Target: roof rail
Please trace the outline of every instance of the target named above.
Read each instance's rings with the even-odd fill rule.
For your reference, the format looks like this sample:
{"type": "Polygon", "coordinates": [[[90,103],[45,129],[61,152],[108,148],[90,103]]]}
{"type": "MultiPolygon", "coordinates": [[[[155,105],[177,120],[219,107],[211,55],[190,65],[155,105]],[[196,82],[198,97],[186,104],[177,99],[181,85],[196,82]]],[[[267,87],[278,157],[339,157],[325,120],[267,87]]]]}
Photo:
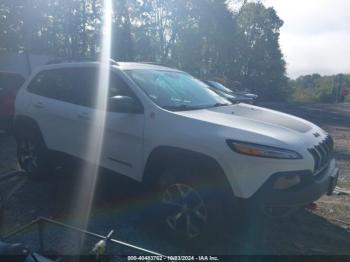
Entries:
{"type": "MultiPolygon", "coordinates": [[[[51,60],[46,63],[46,65],[56,64],[65,63],[82,62],[102,62],[98,59],[94,58],[88,58],[85,57],[81,58],[56,58],[51,60]]],[[[119,63],[116,61],[110,58],[108,60],[110,64],[114,65],[119,66],[119,63]]]]}
{"type": "Polygon", "coordinates": [[[149,62],[145,61],[147,62],[142,61],[141,62],[137,62],[139,63],[152,65],[165,66],[170,66],[168,65],[157,62],[149,62]]]}
{"type": "Polygon", "coordinates": [[[109,62],[114,65],[119,66],[119,63],[113,59],[111,59],[110,57],[109,62]]]}

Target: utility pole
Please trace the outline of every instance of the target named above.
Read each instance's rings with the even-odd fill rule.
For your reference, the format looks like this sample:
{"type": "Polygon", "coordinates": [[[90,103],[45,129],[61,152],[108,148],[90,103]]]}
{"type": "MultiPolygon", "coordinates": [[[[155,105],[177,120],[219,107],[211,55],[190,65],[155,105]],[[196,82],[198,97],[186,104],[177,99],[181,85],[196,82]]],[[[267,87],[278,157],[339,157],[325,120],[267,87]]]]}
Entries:
{"type": "Polygon", "coordinates": [[[29,76],[32,72],[32,68],[31,65],[30,56],[28,50],[25,50],[24,53],[26,63],[28,74],[29,76]]]}
{"type": "Polygon", "coordinates": [[[341,94],[342,85],[343,79],[343,74],[339,74],[337,75],[336,76],[335,80],[336,96],[336,103],[339,103],[339,98],[341,94]]]}

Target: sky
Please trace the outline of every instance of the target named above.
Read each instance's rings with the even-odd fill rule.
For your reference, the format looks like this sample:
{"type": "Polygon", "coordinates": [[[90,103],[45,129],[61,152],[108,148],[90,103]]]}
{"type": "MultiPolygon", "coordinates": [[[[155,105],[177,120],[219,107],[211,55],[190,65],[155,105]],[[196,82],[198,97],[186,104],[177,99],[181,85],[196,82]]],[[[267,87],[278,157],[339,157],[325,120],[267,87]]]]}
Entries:
{"type": "Polygon", "coordinates": [[[264,5],[274,7],[280,18],[284,21],[284,25],[281,29],[280,45],[286,60],[288,76],[292,78],[307,74],[318,73],[322,75],[328,75],[340,73],[350,73],[350,0],[264,0],[264,5]]]}

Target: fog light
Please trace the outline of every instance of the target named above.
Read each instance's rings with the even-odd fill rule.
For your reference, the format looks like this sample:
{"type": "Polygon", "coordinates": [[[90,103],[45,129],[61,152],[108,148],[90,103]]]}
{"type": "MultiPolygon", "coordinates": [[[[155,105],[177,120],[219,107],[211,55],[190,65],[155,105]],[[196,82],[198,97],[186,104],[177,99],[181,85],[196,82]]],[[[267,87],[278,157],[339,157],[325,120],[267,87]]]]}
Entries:
{"type": "Polygon", "coordinates": [[[279,190],[286,189],[294,186],[300,183],[301,179],[300,180],[300,176],[294,175],[296,176],[283,176],[279,178],[278,178],[274,184],[273,188],[279,190]]]}

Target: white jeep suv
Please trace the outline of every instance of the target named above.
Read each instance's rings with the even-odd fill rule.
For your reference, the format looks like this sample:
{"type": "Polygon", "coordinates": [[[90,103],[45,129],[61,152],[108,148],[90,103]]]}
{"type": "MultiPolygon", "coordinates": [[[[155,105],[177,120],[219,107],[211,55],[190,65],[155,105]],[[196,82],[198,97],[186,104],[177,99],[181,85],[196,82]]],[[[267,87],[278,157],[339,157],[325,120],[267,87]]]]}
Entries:
{"type": "Polygon", "coordinates": [[[100,160],[96,164],[116,174],[143,183],[163,209],[156,217],[171,231],[193,238],[205,232],[209,225],[227,217],[225,213],[233,207],[251,206],[267,209],[278,207],[299,207],[316,200],[326,193],[331,194],[336,184],[339,171],[333,157],[333,140],[325,131],[311,123],[296,117],[271,110],[242,103],[233,104],[212,91],[202,82],[184,72],[156,65],[133,63],[112,63],[105,68],[110,68],[108,103],[105,109],[96,107],[97,81],[100,64],[95,61],[49,65],[39,68],[23,85],[16,98],[15,133],[18,146],[18,160],[21,167],[30,175],[49,175],[53,164],[50,160],[51,153],[58,152],[90,162],[87,152],[90,129],[102,129],[104,136],[100,160]],[[92,117],[98,111],[106,112],[105,127],[97,126],[92,117]]]}

